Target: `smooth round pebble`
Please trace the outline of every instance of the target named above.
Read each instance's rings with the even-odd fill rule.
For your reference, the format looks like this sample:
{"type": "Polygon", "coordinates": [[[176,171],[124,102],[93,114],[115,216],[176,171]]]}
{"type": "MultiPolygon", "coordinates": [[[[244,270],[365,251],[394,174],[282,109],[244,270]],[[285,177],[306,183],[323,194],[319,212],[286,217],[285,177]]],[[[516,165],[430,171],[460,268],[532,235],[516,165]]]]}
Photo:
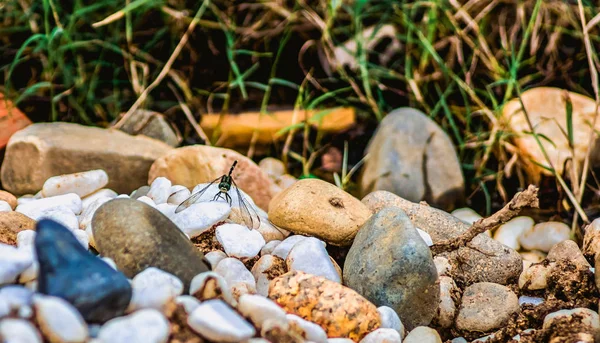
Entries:
{"type": "Polygon", "coordinates": [[[462,221],[470,225],[474,223],[478,220],[482,218],[482,216],[477,213],[477,212],[470,208],[460,208],[450,212],[453,216],[458,218],[462,221]]]}
{"type": "Polygon", "coordinates": [[[17,206],[16,211],[26,215],[31,218],[38,218],[40,213],[49,209],[64,206],[70,209],[75,214],[80,214],[82,210],[82,203],[81,198],[76,194],[71,193],[67,194],[40,199],[22,204],[17,206]]]}
{"type": "Polygon", "coordinates": [[[300,235],[292,235],[285,239],[272,250],[271,255],[277,256],[285,260],[290,252],[294,245],[308,237],[300,235]]]}
{"type": "Polygon", "coordinates": [[[147,196],[142,196],[136,199],[136,200],[144,203],[151,206],[151,207],[156,208],[156,204],[152,199],[147,196]]]}
{"type": "Polygon", "coordinates": [[[206,202],[201,202],[193,204],[186,209],[178,213],[175,213],[171,219],[177,226],[182,231],[192,238],[196,237],[206,230],[210,228],[215,224],[227,218],[231,211],[231,207],[225,202],[210,201],[206,202]]]}
{"type": "Polygon", "coordinates": [[[276,256],[270,255],[264,255],[253,265],[251,272],[255,279],[256,283],[256,287],[257,293],[263,296],[268,296],[270,281],[281,274],[288,272],[284,261],[280,258],[276,256]],[[274,275],[276,271],[279,271],[279,275],[274,275]]]}
{"type": "Polygon", "coordinates": [[[98,208],[110,200],[115,199],[110,197],[101,196],[97,198],[92,202],[87,205],[89,206],[84,207],[79,219],[79,228],[85,230],[92,222],[93,217],[98,208]]]}
{"type": "Polygon", "coordinates": [[[9,343],[42,343],[42,339],[40,334],[36,328],[28,321],[23,319],[5,318],[0,321],[0,337],[2,338],[2,342],[9,343]]]}
{"type": "Polygon", "coordinates": [[[293,270],[300,271],[310,274],[324,277],[335,282],[341,283],[341,278],[332,261],[322,241],[312,237],[309,237],[295,244],[287,256],[286,263],[289,271],[293,270]]]}
{"type": "Polygon", "coordinates": [[[381,318],[381,328],[387,328],[396,330],[400,335],[403,339],[405,335],[405,329],[397,313],[391,308],[387,306],[381,306],[377,308],[381,318]]]}
{"type": "Polygon", "coordinates": [[[223,277],[230,288],[231,289],[241,284],[245,284],[250,292],[251,293],[256,293],[256,282],[252,274],[245,266],[242,262],[234,258],[224,258],[214,269],[214,271],[223,277]]]}
{"type": "Polygon", "coordinates": [[[175,298],[175,303],[183,306],[185,310],[188,315],[192,313],[200,304],[200,301],[196,298],[192,296],[188,295],[182,295],[175,298]]]}
{"type": "Polygon", "coordinates": [[[215,234],[217,240],[223,247],[227,255],[231,257],[242,258],[251,258],[257,256],[260,251],[265,244],[265,240],[259,232],[238,224],[222,224],[217,227],[215,234]]]}
{"type": "Polygon", "coordinates": [[[104,188],[82,198],[82,207],[84,211],[89,205],[95,201],[100,198],[104,198],[104,197],[112,199],[116,198],[119,195],[114,191],[110,189],[104,188]]]}
{"type": "Polygon", "coordinates": [[[18,199],[12,194],[6,191],[2,190],[0,190],[0,201],[3,201],[9,204],[11,208],[11,209],[15,209],[18,204],[18,199]]]}
{"type": "Polygon", "coordinates": [[[172,187],[171,181],[164,177],[157,177],[152,183],[148,192],[146,195],[153,200],[155,204],[159,205],[160,204],[166,203],[170,195],[171,185],[172,187]]]}
{"type": "Polygon", "coordinates": [[[446,257],[439,256],[435,256],[433,260],[434,263],[438,274],[438,276],[442,276],[447,275],[451,272],[452,268],[452,267],[449,261],[446,257]]]}
{"type": "Polygon", "coordinates": [[[212,271],[208,271],[197,275],[193,278],[190,284],[190,294],[202,301],[212,299],[219,298],[233,306],[237,304],[225,279],[220,275],[212,271]]]}
{"type": "Polygon", "coordinates": [[[570,239],[570,230],[569,226],[561,222],[546,222],[537,224],[531,228],[523,232],[519,239],[519,243],[527,250],[539,250],[545,252],[549,252],[554,245],[566,240],[570,239]]]}
{"type": "Polygon", "coordinates": [[[323,329],[318,325],[312,322],[306,320],[296,315],[292,314],[286,314],[286,318],[289,324],[294,330],[299,332],[308,341],[318,343],[327,343],[327,335],[323,329]]]}
{"type": "Polygon", "coordinates": [[[46,338],[52,343],[61,343],[65,342],[72,343],[84,343],[88,338],[88,328],[85,322],[79,313],[74,307],[64,300],[60,298],[48,296],[34,295],[33,302],[36,314],[36,319],[39,324],[41,330],[46,338]]]}
{"type": "Polygon", "coordinates": [[[195,331],[204,337],[210,340],[220,342],[238,342],[253,337],[256,333],[255,328],[250,324],[234,310],[221,300],[209,300],[200,304],[188,318],[188,325],[195,331]]]}
{"type": "Polygon", "coordinates": [[[463,295],[461,304],[456,321],[456,328],[460,330],[486,332],[499,328],[506,323],[513,314],[520,310],[517,296],[508,287],[498,284],[486,282],[482,282],[473,284],[465,289],[463,295]]]}
{"type": "Polygon", "coordinates": [[[9,245],[0,243],[0,285],[16,282],[17,277],[29,267],[31,266],[34,261],[33,255],[29,249],[22,249],[9,245]]]}
{"type": "Polygon", "coordinates": [[[286,312],[277,304],[271,300],[259,295],[245,294],[240,296],[237,308],[240,313],[251,321],[256,327],[261,328],[267,319],[273,319],[282,321],[286,321],[286,312]]]}
{"type": "Polygon", "coordinates": [[[443,343],[437,331],[431,328],[423,326],[420,326],[413,329],[404,339],[403,343],[443,343]]]}
{"type": "Polygon", "coordinates": [[[269,255],[267,254],[272,254],[273,250],[283,241],[277,240],[273,240],[268,242],[263,246],[263,247],[260,252],[260,256],[269,255]]]}
{"type": "Polygon", "coordinates": [[[113,319],[104,324],[101,328],[98,334],[99,341],[103,343],[165,343],[168,339],[170,331],[170,326],[168,321],[159,311],[152,309],[143,309],[127,316],[119,317],[113,319]]]}
{"type": "Polygon", "coordinates": [[[93,170],[76,173],[50,177],[45,182],[42,189],[42,193],[44,197],[49,197],[71,193],[74,193],[81,197],[91,194],[107,185],[109,180],[108,175],[105,171],[101,169],[93,170]]]}
{"type": "Polygon", "coordinates": [[[134,311],[142,309],[150,308],[158,310],[163,310],[166,304],[176,297],[182,294],[184,287],[182,281],[173,275],[154,267],[149,267],[134,277],[131,284],[133,291],[132,297],[128,309],[130,311],[134,311]]]}
{"type": "Polygon", "coordinates": [[[380,328],[373,331],[364,337],[359,343],[401,343],[402,341],[400,335],[396,330],[388,328],[380,328]]]}
{"type": "Polygon", "coordinates": [[[227,254],[224,252],[220,250],[216,250],[210,252],[205,255],[205,259],[210,263],[212,269],[213,268],[214,269],[219,262],[224,259],[227,258],[227,254]]]}
{"type": "Polygon", "coordinates": [[[270,157],[266,157],[261,160],[258,164],[259,168],[263,170],[267,175],[273,179],[277,178],[284,174],[286,169],[284,163],[280,160],[270,157]]]}
{"type": "Polygon", "coordinates": [[[459,293],[459,289],[454,281],[451,277],[445,276],[441,276],[439,280],[440,280],[440,301],[436,315],[434,318],[437,322],[442,328],[449,328],[454,324],[454,320],[456,315],[456,305],[454,300],[453,295],[459,293]]]}
{"type": "Polygon", "coordinates": [[[33,220],[39,221],[43,219],[51,219],[63,225],[71,231],[73,232],[79,229],[79,222],[77,217],[70,209],[65,206],[61,206],[50,208],[39,212],[36,217],[32,217],[33,220]]]}
{"type": "Polygon", "coordinates": [[[7,285],[0,288],[0,302],[7,304],[10,310],[15,310],[23,307],[32,305],[33,292],[25,287],[18,285],[7,285]]]}
{"type": "Polygon", "coordinates": [[[532,229],[535,224],[534,220],[532,218],[525,216],[519,216],[510,220],[504,224],[499,227],[494,233],[493,238],[503,244],[515,250],[519,250],[520,246],[519,239],[523,233],[532,229]]]}
{"type": "Polygon", "coordinates": [[[0,200],[0,212],[9,212],[13,211],[13,209],[11,205],[7,202],[2,200],[0,200]]]}
{"type": "Polygon", "coordinates": [[[537,264],[532,265],[521,273],[518,282],[519,288],[529,290],[539,290],[547,288],[547,279],[550,272],[553,264],[552,263],[548,265],[537,264]]]}
{"type": "Polygon", "coordinates": [[[188,199],[191,195],[191,193],[189,189],[184,186],[180,185],[173,185],[170,190],[170,194],[167,200],[167,204],[179,205],[184,201],[188,199]]]}

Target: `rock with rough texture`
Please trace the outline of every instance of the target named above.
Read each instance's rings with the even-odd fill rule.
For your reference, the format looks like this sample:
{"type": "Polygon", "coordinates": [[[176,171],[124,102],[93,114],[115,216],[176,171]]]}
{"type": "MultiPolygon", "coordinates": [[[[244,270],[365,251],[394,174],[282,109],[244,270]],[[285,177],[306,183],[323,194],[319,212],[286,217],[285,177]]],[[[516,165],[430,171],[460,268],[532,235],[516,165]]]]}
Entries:
{"type": "Polygon", "coordinates": [[[141,109],[136,109],[123,123],[119,130],[134,136],[141,135],[149,137],[165,143],[170,146],[175,147],[179,145],[179,140],[172,127],[162,113],[141,109]]]}
{"type": "Polygon", "coordinates": [[[286,259],[288,270],[295,270],[304,272],[310,274],[324,277],[332,281],[338,282],[342,282],[341,278],[333,262],[328,254],[323,242],[313,237],[308,237],[293,246],[286,259]]]}
{"type": "Polygon", "coordinates": [[[139,136],[133,137],[117,130],[96,128],[69,123],[36,123],[13,135],[8,144],[4,161],[0,172],[3,188],[15,194],[32,194],[42,189],[44,182],[52,176],[75,173],[88,170],[101,169],[106,171],[110,180],[107,187],[121,193],[128,193],[147,183],[148,171],[153,161],[172,149],[168,145],[150,138],[139,136]]]}
{"type": "MultiPolygon", "coordinates": [[[[516,281],[522,270],[522,259],[518,252],[492,239],[483,233],[471,240],[470,247],[463,247],[454,252],[437,255],[448,258],[453,270],[460,268],[461,281],[468,285],[477,282],[492,282],[502,284],[509,284],[516,281]]],[[[421,204],[417,204],[403,199],[389,192],[377,191],[366,196],[362,201],[374,213],[387,206],[396,206],[404,210],[414,225],[427,232],[435,243],[456,237],[468,229],[469,225],[457,218],[443,211],[421,204]]]]}
{"type": "Polygon", "coordinates": [[[376,213],[361,227],[345,260],[343,273],[345,284],[378,306],[388,306],[394,309],[409,329],[422,325],[428,325],[434,317],[438,305],[440,292],[437,271],[429,248],[422,239],[405,213],[397,207],[387,207],[376,213]]]}
{"type": "Polygon", "coordinates": [[[108,174],[103,170],[99,169],[95,170],[84,171],[77,173],[55,176],[51,177],[45,181],[42,190],[43,197],[49,197],[71,193],[75,193],[80,197],[84,197],[91,194],[100,189],[108,184],[108,174]]]}
{"type": "Polygon", "coordinates": [[[237,185],[249,195],[260,208],[267,210],[271,199],[273,195],[271,191],[271,182],[266,174],[250,159],[230,149],[219,148],[203,145],[195,145],[174,149],[154,162],[148,175],[148,184],[156,178],[162,176],[167,178],[174,183],[191,188],[201,183],[210,182],[229,172],[234,160],[239,161],[232,174],[237,185]]]}
{"type": "Polygon", "coordinates": [[[36,254],[39,262],[38,289],[40,293],[63,298],[76,307],[87,322],[103,322],[123,314],[131,298],[132,290],[126,277],[120,272],[113,269],[102,260],[88,252],[68,229],[56,222],[49,220],[41,220],[37,225],[35,244],[36,254]]]}
{"type": "Polygon", "coordinates": [[[403,343],[443,343],[437,331],[431,328],[423,326],[419,326],[411,331],[404,339],[403,343]]]}
{"type": "Polygon", "coordinates": [[[17,234],[22,231],[27,230],[35,230],[35,226],[36,222],[32,219],[21,213],[14,211],[9,212],[0,212],[0,243],[16,246],[16,242],[17,234]]]}
{"type": "Polygon", "coordinates": [[[9,204],[12,210],[14,210],[18,204],[17,199],[14,195],[6,191],[2,190],[0,190],[0,201],[4,201],[9,204]]]}
{"type": "Polygon", "coordinates": [[[531,250],[539,250],[547,253],[554,245],[566,240],[570,239],[570,230],[569,226],[561,222],[543,222],[536,225],[523,232],[519,239],[520,244],[526,249],[531,250]]]}
{"type": "Polygon", "coordinates": [[[210,300],[200,304],[188,318],[188,325],[196,332],[210,340],[218,342],[239,342],[254,336],[257,331],[248,322],[224,302],[220,300],[210,300]]]}
{"type": "Polygon", "coordinates": [[[36,295],[33,299],[35,310],[36,319],[39,324],[40,329],[46,338],[52,343],[82,343],[87,341],[88,337],[88,328],[85,322],[77,310],[64,300],[56,297],[36,295]]]}
{"type": "Polygon", "coordinates": [[[591,266],[584,256],[576,242],[572,240],[565,240],[553,246],[548,253],[547,260],[551,262],[566,261],[572,264],[577,265],[583,269],[587,268],[591,268],[591,266]]]}
{"type": "Polygon", "coordinates": [[[520,276],[518,282],[519,288],[527,290],[539,290],[547,288],[547,280],[550,273],[554,265],[552,264],[547,265],[543,264],[533,264],[523,271],[520,276]]]}
{"type": "Polygon", "coordinates": [[[169,336],[169,322],[159,311],[152,309],[143,309],[127,316],[115,318],[104,324],[100,329],[98,334],[98,338],[101,343],[166,343],[169,336]]]}
{"type": "Polygon", "coordinates": [[[42,339],[39,332],[37,330],[29,321],[22,319],[6,318],[0,321],[0,338],[3,342],[26,343],[42,343],[42,339]]]}
{"type": "Polygon", "coordinates": [[[519,305],[517,296],[508,288],[498,284],[484,282],[474,284],[466,288],[463,294],[462,301],[456,321],[456,328],[460,330],[468,331],[487,332],[501,327],[506,324],[511,316],[519,311],[519,305]]]}
{"type": "Polygon", "coordinates": [[[130,304],[129,303],[128,312],[132,312],[137,310],[149,308],[164,311],[166,307],[172,300],[183,293],[183,284],[179,279],[172,275],[154,267],[149,267],[134,277],[131,284],[133,291],[130,304]]]}
{"type": "Polygon", "coordinates": [[[413,202],[425,201],[433,206],[447,210],[464,201],[464,179],[461,168],[453,143],[444,131],[432,120],[425,114],[418,110],[410,108],[401,108],[391,112],[382,120],[375,134],[370,141],[366,151],[369,155],[360,177],[360,185],[363,196],[377,190],[389,191],[413,202]]]}
{"type": "Polygon", "coordinates": [[[374,305],[354,291],[337,283],[324,278],[300,272],[291,271],[275,279],[270,283],[269,296],[288,312],[299,316],[304,319],[320,325],[326,332],[329,337],[336,337],[349,338],[356,341],[360,340],[370,332],[378,328],[381,322],[377,309],[374,305]]]}
{"type": "Polygon", "coordinates": [[[302,179],[276,196],[270,204],[268,217],[272,223],[284,229],[298,234],[312,236],[323,240],[331,245],[340,246],[350,245],[360,227],[371,215],[370,211],[354,197],[333,185],[318,179],[302,179]]]}
{"type": "Polygon", "coordinates": [[[114,199],[101,206],[96,212],[92,221],[93,233],[97,249],[101,255],[113,259],[119,269],[127,276],[131,278],[148,267],[155,267],[171,274],[180,279],[184,285],[186,291],[193,276],[211,269],[204,261],[202,253],[198,251],[186,236],[167,218],[157,210],[137,200],[125,199],[114,199]]]}
{"type": "Polygon", "coordinates": [[[600,340],[600,318],[597,312],[586,308],[575,308],[573,309],[564,309],[546,315],[543,322],[543,329],[550,332],[551,342],[587,342],[581,338],[581,334],[592,336],[590,342],[600,340]],[[555,329],[558,327],[566,327],[568,330],[555,329]]]}

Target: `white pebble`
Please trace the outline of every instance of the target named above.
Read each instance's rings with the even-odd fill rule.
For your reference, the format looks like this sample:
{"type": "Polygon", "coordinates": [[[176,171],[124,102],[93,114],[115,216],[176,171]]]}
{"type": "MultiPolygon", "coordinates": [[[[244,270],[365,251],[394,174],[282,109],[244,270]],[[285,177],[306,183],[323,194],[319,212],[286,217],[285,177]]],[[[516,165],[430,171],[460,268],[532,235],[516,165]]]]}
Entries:
{"type": "Polygon", "coordinates": [[[17,246],[21,249],[25,248],[26,247],[31,250],[34,250],[34,244],[36,235],[36,231],[32,230],[22,230],[24,231],[20,231],[17,235],[17,246]]]}
{"type": "Polygon", "coordinates": [[[256,289],[257,293],[263,296],[267,297],[271,280],[269,271],[274,265],[275,261],[278,257],[271,255],[263,255],[253,266],[251,272],[255,279],[256,283],[256,289]]]}
{"type": "Polygon", "coordinates": [[[348,338],[330,338],[326,341],[329,343],[354,343],[354,341],[348,338]]]}
{"type": "Polygon", "coordinates": [[[545,316],[543,323],[543,330],[549,330],[552,328],[555,321],[561,319],[567,319],[571,320],[575,317],[577,321],[591,329],[597,333],[600,331],[600,317],[597,312],[587,308],[576,308],[572,309],[564,309],[553,312],[545,316]]]}
{"type": "Polygon", "coordinates": [[[22,319],[7,318],[0,321],[0,337],[3,337],[2,343],[42,343],[42,339],[40,334],[34,326],[29,321],[22,319]]]}
{"type": "Polygon", "coordinates": [[[277,304],[271,300],[260,295],[248,294],[244,294],[239,299],[237,308],[240,313],[251,321],[257,328],[262,328],[264,322],[268,319],[280,320],[286,322],[286,312],[277,304]]]}
{"type": "Polygon", "coordinates": [[[162,313],[153,309],[143,309],[127,316],[119,317],[113,319],[105,323],[101,328],[98,334],[99,341],[103,343],[165,343],[168,339],[170,331],[169,323],[162,313]]]}
{"type": "Polygon", "coordinates": [[[33,262],[33,255],[30,250],[20,249],[10,245],[0,243],[0,285],[15,282],[18,276],[30,266],[33,262]]]}
{"type": "Polygon", "coordinates": [[[265,244],[265,242],[261,234],[255,230],[248,229],[247,227],[237,224],[223,224],[218,226],[215,234],[218,241],[223,247],[227,255],[231,257],[242,258],[251,258],[257,255],[265,244]]]}
{"type": "Polygon", "coordinates": [[[30,307],[32,304],[33,292],[30,290],[20,285],[8,285],[0,288],[0,302],[6,303],[9,307],[11,311],[19,309],[23,307],[30,307]]]}
{"type": "Polygon", "coordinates": [[[561,222],[546,222],[544,223],[540,223],[527,230],[520,236],[519,242],[526,250],[539,250],[547,252],[556,244],[569,239],[570,237],[570,227],[561,222]]]}
{"type": "Polygon", "coordinates": [[[111,267],[112,269],[117,270],[119,270],[118,269],[114,260],[109,257],[102,257],[101,259],[111,267]]]}
{"type": "Polygon", "coordinates": [[[127,199],[132,198],[127,194],[121,194],[119,195],[115,198],[119,198],[119,199],[123,198],[127,199]]]}
{"type": "Polygon", "coordinates": [[[88,227],[92,222],[93,216],[99,207],[100,207],[107,202],[115,198],[101,196],[97,198],[92,202],[83,208],[82,214],[80,215],[79,224],[79,229],[84,229],[88,227]]]}
{"type": "Polygon", "coordinates": [[[536,290],[545,289],[547,286],[547,279],[552,267],[555,264],[551,263],[547,266],[542,264],[538,264],[532,265],[521,273],[518,282],[519,288],[529,290],[536,290]]]}
{"type": "Polygon", "coordinates": [[[520,216],[512,219],[499,227],[494,233],[493,238],[503,244],[515,250],[519,250],[520,248],[519,239],[522,234],[527,231],[531,230],[535,224],[534,220],[532,218],[525,216],[520,216]]]}
{"type": "Polygon", "coordinates": [[[20,205],[28,203],[32,201],[38,200],[32,195],[30,194],[26,195],[24,195],[18,198],[17,199],[17,205],[20,205]]]}
{"type": "Polygon", "coordinates": [[[210,264],[212,269],[213,268],[214,269],[219,262],[224,259],[227,258],[227,254],[220,250],[215,250],[205,254],[205,258],[210,264]]]}
{"type": "Polygon", "coordinates": [[[141,202],[145,203],[150,206],[155,208],[156,206],[156,205],[152,199],[147,196],[142,196],[136,199],[137,200],[141,202]]]}
{"type": "Polygon", "coordinates": [[[273,250],[282,242],[279,240],[273,240],[268,242],[263,246],[263,247],[260,252],[261,257],[262,256],[270,254],[272,254],[273,250]]]}
{"type": "Polygon", "coordinates": [[[51,208],[55,208],[61,206],[65,206],[71,210],[75,214],[80,214],[82,210],[82,202],[79,196],[73,193],[56,196],[40,199],[22,204],[17,206],[16,211],[26,215],[31,218],[38,217],[38,214],[43,211],[51,208]]]}
{"type": "Polygon", "coordinates": [[[166,203],[162,203],[156,206],[157,211],[158,210],[164,215],[168,218],[171,219],[175,215],[175,211],[178,207],[179,206],[166,203]]]}
{"type": "Polygon", "coordinates": [[[306,236],[298,235],[294,235],[285,239],[278,245],[274,248],[271,254],[275,256],[277,256],[285,260],[287,257],[290,251],[294,246],[294,245],[303,240],[307,238],[306,236]]]}
{"type": "Polygon", "coordinates": [[[87,233],[89,245],[95,248],[96,248],[95,240],[94,240],[92,224],[90,223],[85,229],[86,235],[87,233]]]}
{"type": "Polygon", "coordinates": [[[147,196],[153,200],[155,204],[159,205],[160,204],[166,203],[170,195],[171,185],[172,185],[170,180],[164,177],[157,177],[150,186],[150,190],[148,191],[147,196]]]}
{"type": "Polygon", "coordinates": [[[191,193],[189,189],[184,186],[179,185],[175,185],[173,186],[172,186],[169,192],[170,192],[169,199],[168,197],[167,203],[175,205],[179,205],[184,201],[191,196],[191,193]]]}
{"type": "Polygon", "coordinates": [[[87,249],[89,248],[89,238],[87,233],[83,230],[76,230],[72,232],[77,240],[81,243],[84,248],[87,249]]]}
{"type": "Polygon", "coordinates": [[[295,244],[287,256],[286,263],[289,271],[301,271],[310,274],[324,277],[335,282],[341,283],[341,279],[324,246],[323,242],[313,237],[309,237],[295,244]]]}
{"type": "Polygon", "coordinates": [[[30,217],[37,221],[44,219],[51,219],[63,225],[72,232],[79,229],[79,222],[77,217],[70,209],[63,205],[55,207],[46,209],[39,212],[34,216],[30,217]]]}
{"type": "Polygon", "coordinates": [[[24,284],[37,280],[39,272],[39,264],[34,251],[30,250],[26,250],[31,254],[32,264],[19,275],[18,281],[19,283],[24,284]]]}
{"type": "Polygon", "coordinates": [[[242,284],[247,285],[252,294],[256,291],[256,283],[254,278],[251,272],[246,269],[245,265],[240,261],[234,258],[224,258],[214,269],[214,271],[223,277],[230,288],[236,287],[237,285],[242,284]]]}
{"type": "MultiPolygon", "coordinates": [[[[30,306],[23,306],[19,308],[18,311],[17,315],[21,318],[25,319],[29,319],[33,318],[34,312],[33,313],[33,308],[30,306]]],[[[29,290],[33,293],[34,291],[29,290]]]]}
{"type": "Polygon", "coordinates": [[[208,229],[218,222],[222,221],[228,217],[231,211],[231,207],[226,202],[216,202],[211,201],[207,202],[202,202],[191,205],[190,207],[174,215],[171,219],[177,226],[182,231],[192,238],[193,238],[199,235],[204,231],[208,229]]]}
{"type": "Polygon", "coordinates": [[[424,326],[420,326],[415,328],[408,334],[403,342],[406,343],[443,343],[437,331],[431,328],[424,326]]]}
{"type": "Polygon", "coordinates": [[[38,290],[38,282],[37,280],[33,280],[28,282],[24,285],[25,287],[33,292],[37,292],[38,290]]]}
{"type": "Polygon", "coordinates": [[[418,228],[417,227],[417,231],[421,237],[425,242],[427,245],[428,246],[432,246],[433,244],[433,242],[431,236],[426,232],[425,231],[418,228]]]}
{"type": "Polygon", "coordinates": [[[462,221],[470,225],[483,217],[470,208],[460,208],[450,212],[453,216],[458,218],[462,221]]]}
{"type": "Polygon", "coordinates": [[[264,215],[259,214],[260,218],[260,225],[257,230],[263,237],[266,242],[277,241],[281,241],[289,236],[290,232],[287,231],[276,226],[269,221],[268,220],[268,215],[264,211],[260,210],[264,215]]]}
{"type": "Polygon", "coordinates": [[[453,295],[458,293],[459,289],[452,278],[447,276],[439,276],[440,292],[440,300],[437,311],[435,317],[434,317],[442,328],[449,328],[454,324],[454,320],[456,316],[457,307],[453,297],[453,295]]]}
{"type": "Polygon", "coordinates": [[[179,305],[182,305],[188,315],[192,313],[200,304],[200,301],[196,298],[192,296],[188,295],[181,295],[175,298],[175,303],[179,305]]]}
{"type": "Polygon", "coordinates": [[[286,318],[290,324],[294,324],[303,331],[303,336],[308,341],[319,343],[327,343],[327,335],[325,331],[318,325],[312,322],[306,320],[296,315],[292,314],[287,314],[286,318]]]}
{"type": "Polygon", "coordinates": [[[178,278],[171,274],[154,267],[149,267],[134,277],[131,284],[133,292],[128,311],[134,311],[142,309],[151,308],[162,311],[167,303],[176,297],[182,294],[183,290],[183,283],[178,278]]]}
{"type": "Polygon", "coordinates": [[[237,306],[237,303],[234,299],[227,283],[222,276],[213,271],[209,271],[198,274],[194,277],[190,283],[190,294],[201,300],[206,300],[219,297],[228,303],[233,306],[237,306]]]}
{"type": "Polygon", "coordinates": [[[380,328],[371,332],[362,339],[359,343],[401,343],[402,341],[399,333],[395,330],[387,328],[380,328]]]}
{"type": "Polygon", "coordinates": [[[452,266],[451,265],[446,257],[439,256],[435,256],[433,260],[434,263],[438,274],[439,276],[448,275],[451,270],[452,270],[452,266]]]}
{"type": "Polygon", "coordinates": [[[400,335],[403,339],[405,335],[405,329],[398,315],[391,307],[385,306],[381,306],[376,309],[380,315],[381,321],[381,328],[387,328],[396,330],[400,335]]]}
{"type": "Polygon", "coordinates": [[[82,172],[51,177],[45,181],[42,190],[42,195],[45,197],[49,197],[71,193],[75,193],[81,197],[91,194],[107,185],[108,183],[108,174],[103,170],[99,169],[82,172]]]}
{"type": "Polygon", "coordinates": [[[519,297],[519,305],[521,306],[525,304],[528,304],[536,306],[541,304],[545,301],[544,298],[527,296],[523,295],[519,297]]]}
{"type": "Polygon", "coordinates": [[[85,322],[77,310],[71,305],[63,299],[56,297],[35,295],[33,299],[36,314],[36,318],[41,330],[50,342],[66,342],[73,343],[86,342],[88,335],[88,329],[85,322]]]}
{"type": "Polygon", "coordinates": [[[8,202],[1,200],[0,201],[0,212],[12,212],[13,209],[12,208],[8,202]]]}
{"type": "Polygon", "coordinates": [[[113,190],[104,188],[97,191],[89,195],[82,198],[82,206],[84,211],[90,204],[97,200],[97,199],[106,197],[112,199],[116,198],[118,194],[114,191],[113,190]]]}
{"type": "Polygon", "coordinates": [[[236,312],[232,309],[224,302],[220,300],[210,300],[201,303],[188,318],[188,325],[195,331],[207,339],[219,342],[238,342],[253,337],[256,333],[255,329],[236,312]]]}

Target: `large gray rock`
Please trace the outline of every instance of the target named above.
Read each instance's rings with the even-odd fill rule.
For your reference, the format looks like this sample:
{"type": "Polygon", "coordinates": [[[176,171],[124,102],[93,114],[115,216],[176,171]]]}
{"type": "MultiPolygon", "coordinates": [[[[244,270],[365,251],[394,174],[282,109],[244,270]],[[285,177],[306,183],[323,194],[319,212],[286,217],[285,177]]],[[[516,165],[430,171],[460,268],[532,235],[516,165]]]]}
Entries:
{"type": "Polygon", "coordinates": [[[153,162],[171,149],[171,147],[159,141],[143,136],[131,136],[118,130],[90,127],[69,123],[36,123],[14,134],[9,141],[0,173],[2,184],[5,189],[15,194],[35,193],[39,191],[47,179],[53,176],[97,169],[104,169],[110,177],[107,187],[121,193],[128,193],[147,183],[149,169],[153,162]]]}
{"type": "Polygon", "coordinates": [[[366,151],[370,155],[364,165],[363,171],[360,177],[360,185],[363,196],[375,190],[384,190],[389,191],[413,202],[426,201],[433,206],[449,210],[464,200],[464,179],[458,159],[452,142],[445,132],[432,120],[426,115],[418,110],[410,108],[401,108],[391,112],[382,120],[366,151]]]}
{"type": "MultiPolygon", "coordinates": [[[[480,234],[471,241],[470,245],[449,253],[439,255],[447,258],[455,271],[461,271],[452,277],[467,285],[479,282],[492,282],[505,285],[515,282],[518,278],[522,270],[522,259],[519,253],[484,234],[480,234]]],[[[394,194],[384,191],[375,191],[361,200],[374,214],[381,209],[390,206],[396,206],[404,210],[414,225],[420,229],[426,231],[431,237],[434,244],[456,237],[468,229],[469,225],[448,213],[423,204],[414,203],[401,198],[394,194]]]]}
{"type": "Polygon", "coordinates": [[[396,207],[387,207],[375,214],[361,227],[347,256],[344,264],[343,277],[347,286],[355,290],[377,306],[388,306],[395,310],[409,330],[417,326],[429,324],[435,315],[438,306],[440,291],[437,273],[430,250],[403,210],[396,207]]]}
{"type": "Polygon", "coordinates": [[[104,204],[95,212],[92,222],[93,234],[97,249],[102,256],[111,258],[125,275],[131,278],[148,267],[155,267],[178,277],[184,284],[186,291],[195,275],[211,270],[208,264],[204,262],[202,254],[176,225],[160,212],[152,207],[140,201],[128,199],[115,199],[104,204]]]}

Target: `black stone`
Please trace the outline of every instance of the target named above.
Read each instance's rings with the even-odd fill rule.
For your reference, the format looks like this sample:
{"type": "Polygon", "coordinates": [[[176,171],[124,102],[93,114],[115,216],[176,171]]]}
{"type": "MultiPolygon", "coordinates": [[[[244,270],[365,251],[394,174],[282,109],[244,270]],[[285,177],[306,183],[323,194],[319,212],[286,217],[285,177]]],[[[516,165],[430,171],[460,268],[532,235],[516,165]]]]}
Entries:
{"type": "Polygon", "coordinates": [[[35,240],[35,247],[39,264],[38,291],[43,294],[59,297],[71,303],[82,315],[86,321],[102,323],[115,317],[123,315],[132,297],[132,289],[126,277],[120,272],[113,269],[106,263],[86,250],[72,233],[61,224],[49,219],[42,219],[37,224],[37,234],[35,240]]]}

